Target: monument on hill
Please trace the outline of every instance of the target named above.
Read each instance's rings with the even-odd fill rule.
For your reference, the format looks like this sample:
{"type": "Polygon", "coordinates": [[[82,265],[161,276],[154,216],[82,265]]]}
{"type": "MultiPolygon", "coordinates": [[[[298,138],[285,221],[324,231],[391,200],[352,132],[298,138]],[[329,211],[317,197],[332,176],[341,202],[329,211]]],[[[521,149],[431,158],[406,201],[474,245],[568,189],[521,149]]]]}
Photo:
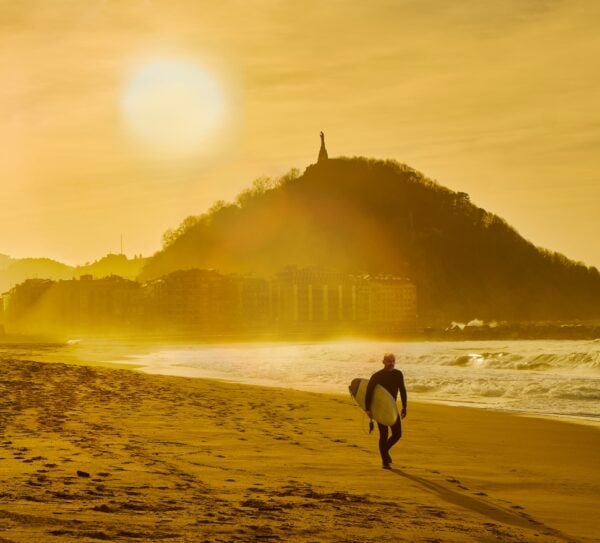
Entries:
{"type": "Polygon", "coordinates": [[[321,144],[318,157],[318,163],[324,161],[328,160],[328,154],[325,145],[324,133],[322,131],[320,132],[321,144]]]}

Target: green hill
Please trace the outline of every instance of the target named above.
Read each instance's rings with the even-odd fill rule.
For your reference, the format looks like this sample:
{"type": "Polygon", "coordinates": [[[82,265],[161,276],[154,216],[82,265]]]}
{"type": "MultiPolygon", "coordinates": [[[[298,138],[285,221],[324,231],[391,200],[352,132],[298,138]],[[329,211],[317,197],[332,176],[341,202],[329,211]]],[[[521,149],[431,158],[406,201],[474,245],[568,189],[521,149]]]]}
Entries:
{"type": "Polygon", "coordinates": [[[427,323],[446,322],[450,319],[468,320],[472,318],[522,320],[586,319],[600,317],[600,275],[597,270],[572,261],[559,254],[535,247],[499,217],[471,203],[468,194],[454,192],[430,180],[407,166],[391,161],[339,158],[312,165],[301,175],[294,171],[278,180],[261,179],[239,196],[235,204],[218,203],[204,215],[187,218],[178,229],[165,233],[163,250],[150,259],[141,275],[142,279],[155,278],[178,269],[195,268],[214,268],[222,272],[252,272],[270,274],[289,266],[326,268],[349,272],[390,273],[408,276],[417,284],[421,319],[427,323]]]}
{"type": "Polygon", "coordinates": [[[146,258],[138,257],[129,260],[125,255],[110,254],[92,263],[74,267],[46,258],[29,258],[13,259],[5,255],[0,255],[0,294],[10,289],[14,286],[28,279],[49,279],[53,280],[70,279],[86,275],[90,275],[99,278],[116,275],[129,279],[135,279],[140,273],[147,260],[146,258]]]}
{"type": "Polygon", "coordinates": [[[141,257],[137,257],[130,259],[123,254],[109,254],[92,263],[75,267],[75,276],[87,275],[91,275],[97,278],[107,277],[111,275],[119,276],[128,279],[135,279],[141,272],[148,259],[141,257]]]}
{"type": "Polygon", "coordinates": [[[27,279],[51,279],[55,280],[64,279],[69,279],[73,277],[73,268],[67,265],[51,259],[45,258],[28,258],[14,259],[8,258],[3,260],[3,265],[0,269],[0,293],[8,290],[17,284],[27,279]]]}

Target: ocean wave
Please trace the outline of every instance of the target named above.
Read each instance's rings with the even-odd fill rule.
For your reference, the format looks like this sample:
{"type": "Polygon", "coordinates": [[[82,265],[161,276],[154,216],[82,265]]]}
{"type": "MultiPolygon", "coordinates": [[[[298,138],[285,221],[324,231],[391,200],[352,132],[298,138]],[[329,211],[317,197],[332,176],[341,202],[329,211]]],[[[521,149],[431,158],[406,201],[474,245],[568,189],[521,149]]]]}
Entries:
{"type": "MultiPolygon", "coordinates": [[[[583,341],[419,342],[398,343],[367,341],[292,344],[254,344],[165,346],[155,350],[143,347],[136,353],[128,352],[125,362],[139,364],[146,372],[223,379],[244,383],[262,384],[324,392],[346,392],[348,383],[355,377],[368,377],[381,368],[383,352],[395,352],[397,359],[397,367],[403,371],[410,399],[461,404],[494,409],[576,416],[578,412],[600,419],[600,342],[583,341]]],[[[68,347],[83,352],[85,344],[68,347]]],[[[98,352],[104,352],[102,346],[94,346],[98,352]]]]}
{"type": "Polygon", "coordinates": [[[465,367],[469,366],[473,364],[473,360],[472,355],[462,355],[453,360],[442,362],[442,365],[451,366],[465,367]]]}
{"type": "Polygon", "coordinates": [[[480,402],[487,405],[498,407],[509,404],[514,407],[524,406],[535,407],[543,411],[556,410],[558,401],[569,400],[561,405],[560,411],[565,412],[585,408],[586,412],[596,412],[600,417],[600,382],[586,379],[575,379],[571,380],[554,378],[540,381],[532,381],[512,378],[500,379],[492,377],[488,379],[462,379],[424,378],[411,380],[407,386],[411,395],[425,399],[435,397],[455,401],[461,401],[480,402]]]}
{"type": "Polygon", "coordinates": [[[569,389],[562,389],[554,394],[556,398],[581,401],[596,401],[600,400],[600,387],[592,387],[584,385],[582,386],[576,387],[569,389]]]}
{"type": "Polygon", "coordinates": [[[411,393],[421,394],[424,393],[429,393],[434,392],[440,389],[439,384],[425,383],[415,383],[410,386],[411,393]]]}
{"type": "Polygon", "coordinates": [[[501,352],[474,352],[467,354],[459,354],[449,357],[446,353],[437,358],[438,365],[448,367],[500,370],[533,371],[540,372],[558,370],[588,370],[593,372],[600,371],[600,351],[584,352],[552,353],[538,353],[522,354],[503,351],[501,352]]]}

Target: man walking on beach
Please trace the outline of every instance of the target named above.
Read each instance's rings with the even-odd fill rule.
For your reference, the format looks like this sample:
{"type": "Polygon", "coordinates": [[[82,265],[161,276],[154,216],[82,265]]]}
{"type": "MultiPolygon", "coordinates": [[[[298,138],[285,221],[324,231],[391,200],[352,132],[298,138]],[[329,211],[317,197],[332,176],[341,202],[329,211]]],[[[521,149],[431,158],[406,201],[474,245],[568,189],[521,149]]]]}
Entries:
{"type": "Polygon", "coordinates": [[[401,438],[401,419],[406,418],[407,406],[407,394],[404,382],[403,373],[399,370],[395,369],[395,358],[394,354],[388,353],[384,355],[383,362],[384,368],[372,375],[367,388],[365,403],[367,415],[371,416],[370,406],[376,384],[383,386],[396,400],[399,392],[402,400],[402,409],[394,424],[391,427],[378,423],[378,427],[380,436],[379,441],[379,448],[384,469],[391,469],[392,458],[389,453],[390,448],[401,438]],[[391,428],[391,435],[388,439],[388,428],[391,428]]]}

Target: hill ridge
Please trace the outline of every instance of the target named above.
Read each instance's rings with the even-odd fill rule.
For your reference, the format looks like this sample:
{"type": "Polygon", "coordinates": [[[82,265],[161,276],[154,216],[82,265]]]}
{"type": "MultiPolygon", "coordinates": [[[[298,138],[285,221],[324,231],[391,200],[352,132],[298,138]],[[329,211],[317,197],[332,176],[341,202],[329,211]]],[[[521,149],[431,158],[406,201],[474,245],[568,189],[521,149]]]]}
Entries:
{"type": "Polygon", "coordinates": [[[600,314],[600,275],[597,269],[572,261],[560,254],[536,247],[500,217],[473,204],[466,193],[453,191],[406,165],[396,161],[341,157],[325,160],[307,167],[303,173],[293,170],[278,179],[260,178],[233,203],[217,202],[205,214],[186,218],[178,229],[166,232],[163,248],[148,261],[140,277],[144,279],[156,278],[176,269],[213,268],[223,272],[251,272],[269,274],[289,266],[306,267],[316,266],[343,271],[408,275],[418,287],[420,314],[425,322],[445,322],[475,318],[521,320],[597,318],[600,314]]]}

